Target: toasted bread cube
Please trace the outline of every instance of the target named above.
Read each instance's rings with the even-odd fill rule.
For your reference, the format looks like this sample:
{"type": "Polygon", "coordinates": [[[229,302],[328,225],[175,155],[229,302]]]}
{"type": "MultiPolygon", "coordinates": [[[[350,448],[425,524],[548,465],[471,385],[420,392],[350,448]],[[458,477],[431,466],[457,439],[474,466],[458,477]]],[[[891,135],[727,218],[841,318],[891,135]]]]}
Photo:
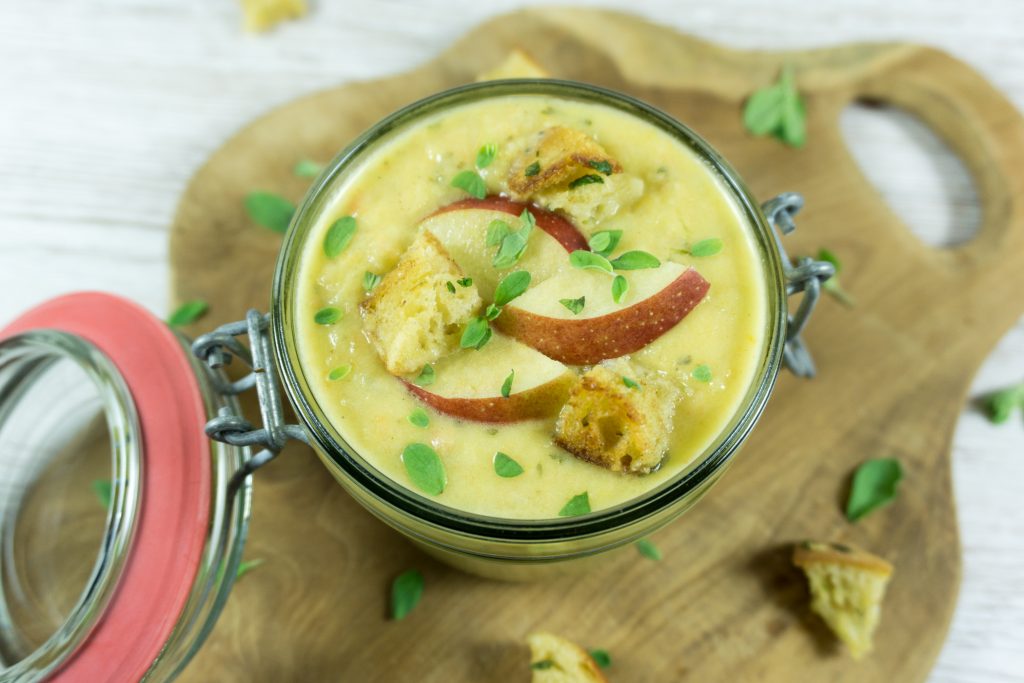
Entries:
{"type": "Polygon", "coordinates": [[[588,236],[604,221],[637,202],[643,194],[645,187],[643,179],[627,173],[617,173],[611,176],[603,177],[603,182],[584,185],[571,189],[559,187],[546,190],[535,195],[533,200],[544,208],[564,214],[588,236]]]}
{"type": "Polygon", "coordinates": [[[803,570],[808,579],[812,598],[811,608],[847,646],[855,659],[860,659],[871,650],[873,634],[880,619],[881,605],[893,568],[886,560],[870,553],[843,545],[817,542],[806,542],[796,547],[792,562],[803,570]]]}
{"type": "Polygon", "coordinates": [[[524,200],[548,188],[567,189],[569,184],[587,175],[597,176],[603,181],[614,173],[621,172],[621,167],[600,145],[583,132],[563,126],[553,126],[537,133],[537,138],[511,162],[507,179],[510,191],[515,199],[524,200]]]}
{"type": "Polygon", "coordinates": [[[680,390],[653,372],[645,370],[622,359],[597,364],[582,376],[571,392],[556,421],[554,437],[555,442],[577,457],[615,471],[640,474],[652,471],[660,465],[667,451],[673,424],[673,415],[680,390]]]}
{"type": "Polygon", "coordinates": [[[425,231],[420,233],[399,260],[395,268],[384,277],[368,299],[361,306],[365,332],[391,374],[402,375],[420,371],[422,367],[458,349],[462,329],[481,307],[482,301],[475,285],[454,285],[464,274],[435,236],[425,231]],[[453,293],[447,283],[452,283],[453,293]]]}
{"type": "Polygon", "coordinates": [[[528,635],[527,639],[531,653],[532,683],[607,683],[607,680],[594,660],[583,648],[569,640],[550,633],[540,632],[528,635]]]}
{"type": "Polygon", "coordinates": [[[307,12],[306,0],[241,0],[244,19],[244,26],[246,30],[256,32],[265,31],[284,21],[303,17],[307,12]]]}
{"type": "Polygon", "coordinates": [[[491,80],[519,78],[550,78],[551,74],[528,54],[519,48],[514,48],[503,61],[494,67],[479,74],[476,79],[478,82],[491,80]]]}

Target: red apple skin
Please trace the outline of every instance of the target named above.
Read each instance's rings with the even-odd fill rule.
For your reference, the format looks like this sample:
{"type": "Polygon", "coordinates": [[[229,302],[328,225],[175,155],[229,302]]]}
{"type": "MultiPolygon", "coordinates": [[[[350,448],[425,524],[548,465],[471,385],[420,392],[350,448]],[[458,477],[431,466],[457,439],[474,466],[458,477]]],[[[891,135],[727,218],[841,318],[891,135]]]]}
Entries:
{"type": "Polygon", "coordinates": [[[552,359],[571,365],[589,365],[611,358],[615,358],[641,349],[673,327],[681,320],[703,299],[710,287],[710,283],[694,269],[690,268],[652,296],[620,310],[593,318],[573,319],[550,318],[508,305],[493,323],[500,331],[534,348],[552,359]]]}
{"type": "Polygon", "coordinates": [[[482,199],[470,198],[457,201],[440,208],[427,218],[452,211],[473,209],[503,212],[518,217],[524,209],[529,209],[535,220],[538,227],[553,238],[569,252],[589,249],[586,239],[571,222],[556,213],[543,209],[535,205],[518,202],[495,194],[482,199]]]}
{"type": "Polygon", "coordinates": [[[575,374],[569,371],[541,385],[519,393],[512,393],[507,399],[501,396],[481,398],[445,397],[432,393],[426,388],[402,380],[409,392],[421,401],[437,411],[454,417],[478,422],[493,423],[507,423],[531,419],[548,418],[557,414],[568,397],[569,391],[575,381],[575,374]]]}

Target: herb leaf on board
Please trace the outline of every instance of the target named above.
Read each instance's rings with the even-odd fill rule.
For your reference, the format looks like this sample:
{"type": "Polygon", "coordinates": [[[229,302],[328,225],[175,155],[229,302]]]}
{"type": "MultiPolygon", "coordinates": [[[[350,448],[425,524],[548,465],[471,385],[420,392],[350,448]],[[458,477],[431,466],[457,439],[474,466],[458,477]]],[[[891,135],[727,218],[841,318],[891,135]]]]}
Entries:
{"type": "Polygon", "coordinates": [[[1000,424],[1007,421],[1015,409],[1019,408],[1024,410],[1024,383],[991,393],[984,399],[989,419],[993,424],[1000,424]]]}
{"type": "Polygon", "coordinates": [[[835,269],[835,274],[822,284],[822,289],[834,297],[846,306],[850,308],[854,307],[855,303],[855,299],[841,286],[838,276],[842,268],[841,263],[835,253],[825,248],[820,248],[816,259],[831,263],[835,269]]]}
{"type": "Polygon", "coordinates": [[[743,112],[743,122],[748,131],[758,136],[772,135],[791,147],[802,147],[806,141],[806,106],[802,97],[796,87],[792,66],[783,67],[778,82],[757,90],[746,101],[743,112]]]}
{"type": "Polygon", "coordinates": [[[846,507],[846,515],[849,521],[857,521],[872,511],[892,501],[896,496],[898,484],[903,474],[900,461],[890,458],[868,460],[861,464],[854,473],[850,493],[846,507]]]}
{"type": "Polygon", "coordinates": [[[639,553],[643,556],[654,561],[660,561],[663,556],[661,551],[653,542],[648,539],[641,539],[635,544],[639,553]]]}
{"type": "Polygon", "coordinates": [[[612,663],[611,655],[604,649],[594,649],[589,651],[590,656],[598,666],[600,669],[606,669],[610,667],[612,663]]]}
{"type": "Polygon", "coordinates": [[[295,176],[305,178],[316,178],[323,169],[323,165],[308,159],[302,159],[297,162],[293,168],[293,172],[295,176]]]}
{"type": "Polygon", "coordinates": [[[247,194],[243,203],[246,210],[251,219],[258,224],[274,232],[282,234],[286,232],[296,207],[288,200],[276,194],[264,191],[255,191],[247,194]]]}
{"type": "Polygon", "coordinates": [[[393,620],[402,620],[415,608],[421,599],[424,589],[424,577],[418,570],[410,569],[397,576],[394,580],[391,587],[391,615],[393,620]]]}
{"type": "Polygon", "coordinates": [[[199,319],[209,310],[209,306],[206,301],[199,299],[186,301],[171,313],[167,320],[167,324],[173,327],[179,327],[191,324],[199,319]]]}
{"type": "Polygon", "coordinates": [[[417,488],[431,495],[440,495],[446,487],[447,481],[446,471],[436,451],[428,445],[420,443],[412,443],[405,447],[401,455],[401,459],[408,475],[417,488]]]}

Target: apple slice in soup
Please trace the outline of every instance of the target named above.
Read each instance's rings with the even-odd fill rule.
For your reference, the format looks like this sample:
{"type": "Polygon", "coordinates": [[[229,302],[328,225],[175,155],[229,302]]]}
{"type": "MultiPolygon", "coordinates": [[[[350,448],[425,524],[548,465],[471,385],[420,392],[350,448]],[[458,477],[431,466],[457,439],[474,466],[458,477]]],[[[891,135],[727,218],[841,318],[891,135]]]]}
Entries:
{"type": "Polygon", "coordinates": [[[508,337],[496,335],[479,350],[465,349],[440,360],[434,365],[435,381],[425,388],[404,380],[409,391],[420,400],[436,410],[454,417],[483,422],[507,422],[555,416],[564,404],[576,375],[564,365],[508,337]],[[502,385],[514,370],[511,390],[507,398],[502,395],[502,385]]]}
{"type": "Polygon", "coordinates": [[[550,358],[572,365],[591,364],[637,351],[653,341],[680,322],[704,297],[711,285],[695,269],[667,261],[655,269],[625,272],[630,287],[620,304],[612,300],[611,279],[606,273],[574,270],[557,275],[532,288],[504,308],[494,325],[501,331],[536,349],[550,358]],[[576,299],[585,296],[584,308],[576,315],[561,303],[560,299],[576,299]]]}
{"type": "Polygon", "coordinates": [[[577,249],[587,249],[586,238],[570,223],[559,215],[536,207],[499,197],[489,197],[484,199],[469,199],[458,201],[441,208],[423,220],[421,226],[436,236],[459,266],[473,279],[482,297],[487,301],[492,298],[495,287],[502,276],[513,270],[525,270],[531,273],[534,282],[539,282],[568,267],[567,253],[577,249]],[[499,246],[486,244],[488,229],[494,220],[504,221],[513,231],[521,229],[519,218],[525,208],[535,217],[536,224],[522,257],[513,268],[497,270],[492,261],[499,246]]]}

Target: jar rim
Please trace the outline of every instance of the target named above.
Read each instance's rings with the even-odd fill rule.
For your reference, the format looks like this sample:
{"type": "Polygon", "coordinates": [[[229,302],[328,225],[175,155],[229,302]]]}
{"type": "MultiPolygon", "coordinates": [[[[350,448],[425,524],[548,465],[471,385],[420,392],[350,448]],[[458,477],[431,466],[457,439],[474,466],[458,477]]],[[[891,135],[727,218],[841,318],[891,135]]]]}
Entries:
{"type": "Polygon", "coordinates": [[[782,260],[772,229],[749,189],[737,173],[714,148],[689,127],[656,108],[630,96],[590,84],[552,79],[509,79],[463,85],[423,98],[385,117],[343,149],[316,180],[296,212],[279,254],[272,286],[271,315],[274,353],[286,392],[323,462],[377,499],[423,523],[465,536],[524,543],[558,541],[597,534],[624,527],[660,513],[713,479],[724,468],[757,422],[773,389],[782,362],[787,314],[782,260]],[[306,381],[298,356],[295,336],[293,288],[306,237],[339,178],[386,136],[434,113],[470,102],[511,95],[547,95],[607,106],[635,116],[653,125],[688,147],[718,174],[743,214],[753,235],[766,280],[766,334],[755,376],[731,422],[699,457],[699,462],[654,489],[622,504],[576,517],[548,519],[508,519],[472,513],[445,506],[409,490],[366,463],[329,422],[306,381]]]}

